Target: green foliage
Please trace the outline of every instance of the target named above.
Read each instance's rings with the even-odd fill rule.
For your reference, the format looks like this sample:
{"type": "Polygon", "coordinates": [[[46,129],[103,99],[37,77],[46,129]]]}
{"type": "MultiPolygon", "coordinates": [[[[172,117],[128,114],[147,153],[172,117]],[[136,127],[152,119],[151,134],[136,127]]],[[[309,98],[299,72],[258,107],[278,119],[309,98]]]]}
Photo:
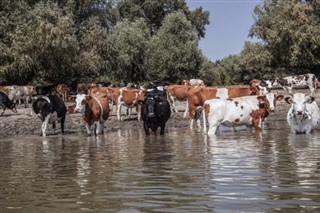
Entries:
{"type": "Polygon", "coordinates": [[[164,20],[161,27],[155,36],[152,37],[149,44],[148,75],[150,79],[162,80],[169,77],[172,82],[177,81],[180,79],[187,79],[198,75],[199,68],[201,63],[202,57],[201,53],[198,49],[198,36],[191,23],[182,12],[176,12],[167,16],[164,20]]]}
{"type": "Polygon", "coordinates": [[[123,21],[118,23],[114,28],[111,35],[112,43],[115,45],[109,48],[113,48],[114,55],[112,63],[117,63],[112,66],[117,68],[110,73],[117,79],[124,79],[129,82],[136,81],[141,81],[146,78],[145,57],[146,52],[147,44],[149,40],[149,33],[145,22],[142,18],[131,23],[127,18],[123,21]]]}
{"type": "Polygon", "coordinates": [[[168,78],[174,73],[177,79],[179,74],[190,77],[196,75],[202,62],[202,58],[198,46],[199,37],[204,37],[205,27],[208,22],[208,13],[201,9],[193,11],[189,10],[184,0],[162,0],[158,1],[148,0],[139,1],[135,0],[84,0],[80,1],[72,0],[65,1],[59,0],[23,0],[21,1],[1,1],[0,6],[0,84],[28,84],[64,83],[73,84],[79,82],[89,82],[99,79],[106,79],[117,82],[123,79],[134,82],[153,80],[155,70],[161,78],[168,78]],[[155,52],[161,53],[161,48],[154,46],[152,43],[158,40],[163,45],[166,33],[172,41],[172,53],[174,57],[162,61],[168,64],[167,68],[175,68],[169,71],[155,68],[155,52]],[[180,23],[177,28],[171,27],[174,32],[166,32],[165,28],[162,33],[157,34],[162,28],[163,20],[175,11],[181,11],[181,15],[174,20],[180,23]],[[183,31],[186,35],[181,34],[179,30],[183,31]]]}
{"type": "Polygon", "coordinates": [[[266,0],[263,5],[255,8],[256,21],[254,25],[251,29],[251,35],[256,36],[262,39],[266,42],[266,47],[272,56],[271,63],[278,67],[293,68],[291,67],[311,68],[315,65],[320,64],[320,27],[319,29],[320,15],[319,10],[320,4],[319,0],[312,1],[308,3],[300,1],[284,0],[266,0]]]}

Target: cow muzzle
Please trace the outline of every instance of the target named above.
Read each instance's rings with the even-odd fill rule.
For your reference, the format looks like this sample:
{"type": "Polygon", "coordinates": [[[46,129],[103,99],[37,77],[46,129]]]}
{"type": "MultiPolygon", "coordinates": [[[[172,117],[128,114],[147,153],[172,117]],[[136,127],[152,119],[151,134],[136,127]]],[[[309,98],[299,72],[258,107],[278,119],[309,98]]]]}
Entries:
{"type": "Polygon", "coordinates": [[[149,112],[147,116],[150,118],[151,118],[155,117],[155,113],[151,112],[150,113],[149,112]]]}

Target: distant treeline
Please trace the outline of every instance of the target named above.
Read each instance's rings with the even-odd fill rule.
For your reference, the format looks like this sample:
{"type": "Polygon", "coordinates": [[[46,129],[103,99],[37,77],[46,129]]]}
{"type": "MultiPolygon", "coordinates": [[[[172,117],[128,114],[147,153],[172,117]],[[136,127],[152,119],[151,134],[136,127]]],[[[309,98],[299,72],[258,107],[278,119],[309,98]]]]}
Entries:
{"type": "Polygon", "coordinates": [[[259,38],[261,42],[255,43],[245,42],[243,49],[239,55],[231,55],[219,61],[209,61],[199,48],[199,40],[205,37],[206,27],[209,23],[209,13],[201,7],[191,11],[184,0],[67,0],[23,0],[19,1],[0,1],[0,84],[18,84],[22,85],[31,84],[47,84],[64,83],[71,85],[80,82],[98,82],[105,81],[118,82],[122,80],[138,83],[150,81],[167,80],[178,83],[183,79],[200,78],[208,85],[242,84],[253,78],[272,78],[289,74],[310,72],[318,74],[320,65],[320,1],[278,0],[267,0],[256,7],[254,13],[256,21],[250,30],[249,35],[259,38]]]}

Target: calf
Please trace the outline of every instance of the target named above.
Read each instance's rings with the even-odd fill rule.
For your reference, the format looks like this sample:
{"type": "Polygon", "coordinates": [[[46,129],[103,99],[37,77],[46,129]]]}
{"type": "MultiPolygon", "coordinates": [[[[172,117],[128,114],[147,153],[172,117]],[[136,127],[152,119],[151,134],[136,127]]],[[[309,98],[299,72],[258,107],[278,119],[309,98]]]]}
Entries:
{"type": "Polygon", "coordinates": [[[316,88],[316,87],[318,80],[314,74],[309,74],[300,75],[290,76],[282,78],[278,78],[274,81],[273,86],[280,86],[285,90],[292,94],[292,90],[295,86],[296,87],[308,86],[312,95],[314,95],[314,91],[316,88]]]}
{"type": "Polygon", "coordinates": [[[287,121],[291,128],[291,131],[295,134],[307,134],[311,133],[311,132],[316,125],[320,123],[320,112],[316,102],[315,102],[313,97],[309,95],[306,95],[302,93],[297,93],[289,97],[286,97],[285,100],[288,104],[292,104],[287,114],[287,121]]]}
{"type": "Polygon", "coordinates": [[[33,110],[39,117],[42,121],[42,127],[41,125],[40,135],[44,136],[45,138],[46,134],[46,131],[48,123],[52,123],[53,129],[54,132],[55,130],[55,121],[59,121],[61,125],[61,131],[63,135],[64,133],[64,129],[65,117],[67,110],[65,105],[61,98],[59,97],[55,94],[50,94],[47,96],[43,96],[39,97],[33,102],[32,106],[33,110]]]}
{"type": "Polygon", "coordinates": [[[279,101],[283,99],[282,95],[277,96],[273,93],[269,93],[263,96],[252,96],[240,97],[226,100],[220,99],[213,99],[205,101],[204,106],[203,121],[204,119],[204,130],[206,133],[206,119],[208,120],[209,128],[208,134],[215,134],[217,129],[221,124],[230,127],[234,127],[242,125],[253,126],[257,132],[261,130],[261,124],[265,117],[267,117],[270,112],[274,111],[276,105],[276,101],[279,101]]]}
{"type": "Polygon", "coordinates": [[[153,90],[146,92],[142,107],[142,116],[143,124],[145,132],[146,135],[150,135],[149,130],[150,129],[156,134],[157,129],[160,127],[160,135],[163,135],[164,133],[166,123],[170,117],[171,113],[170,105],[167,99],[167,95],[165,91],[157,90],[159,89],[155,88],[153,90]]]}
{"type": "Polygon", "coordinates": [[[8,95],[3,92],[0,91],[0,107],[4,108],[3,109],[3,113],[2,111],[1,116],[2,116],[7,108],[11,109],[13,112],[17,113],[16,107],[15,103],[14,103],[9,99],[8,95]]]}
{"type": "Polygon", "coordinates": [[[94,130],[95,135],[102,134],[104,133],[104,124],[107,119],[108,119],[110,111],[109,106],[108,99],[105,94],[86,95],[84,94],[77,94],[76,101],[76,106],[74,110],[76,112],[81,112],[82,114],[83,120],[85,121],[85,125],[88,135],[91,135],[92,131],[92,126],[95,125],[95,132],[94,130]]]}

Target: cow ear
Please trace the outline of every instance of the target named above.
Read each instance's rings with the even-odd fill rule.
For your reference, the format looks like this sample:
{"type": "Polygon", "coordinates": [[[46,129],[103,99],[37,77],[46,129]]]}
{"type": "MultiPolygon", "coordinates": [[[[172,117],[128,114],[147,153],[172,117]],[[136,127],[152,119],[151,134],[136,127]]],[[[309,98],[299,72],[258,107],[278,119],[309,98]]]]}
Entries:
{"type": "Polygon", "coordinates": [[[290,97],[286,97],[285,100],[288,104],[292,104],[293,102],[292,98],[290,97]]]}
{"type": "Polygon", "coordinates": [[[316,99],[312,96],[307,96],[307,100],[306,98],[307,103],[311,103],[316,99]]]}
{"type": "Polygon", "coordinates": [[[260,103],[264,103],[266,99],[266,97],[264,96],[258,96],[257,98],[259,102],[260,103]]]}
{"type": "Polygon", "coordinates": [[[276,101],[280,101],[285,97],[282,95],[277,95],[276,97],[276,101]]]}

